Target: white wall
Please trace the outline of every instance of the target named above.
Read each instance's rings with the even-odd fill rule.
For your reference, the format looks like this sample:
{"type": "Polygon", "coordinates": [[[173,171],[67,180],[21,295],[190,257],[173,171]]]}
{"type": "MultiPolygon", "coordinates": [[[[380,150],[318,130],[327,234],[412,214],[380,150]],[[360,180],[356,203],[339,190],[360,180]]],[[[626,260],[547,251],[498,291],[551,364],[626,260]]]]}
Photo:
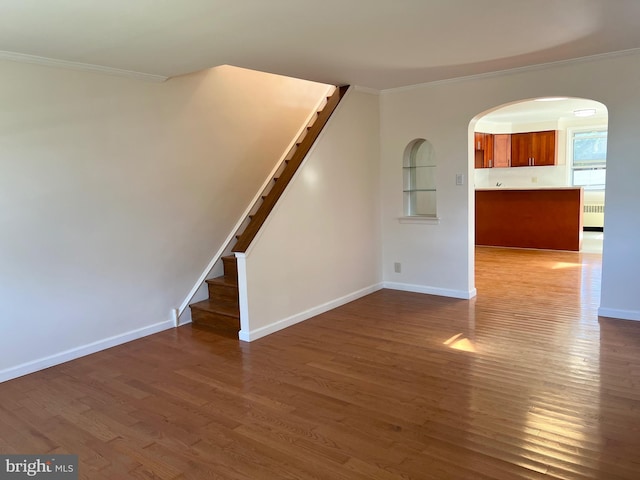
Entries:
{"type": "Polygon", "coordinates": [[[379,164],[379,96],[351,89],[342,100],[307,158],[246,254],[246,258],[238,259],[242,299],[246,295],[249,304],[241,305],[242,320],[241,339],[252,340],[281,329],[380,288],[380,265],[379,164]],[[243,277],[247,284],[243,289],[243,277]]]}
{"type": "Polygon", "coordinates": [[[381,103],[381,160],[383,219],[383,274],[385,280],[427,288],[442,288],[460,292],[473,291],[473,182],[462,187],[454,185],[455,173],[463,173],[473,179],[472,148],[469,141],[474,125],[470,123],[478,114],[496,106],[523,99],[545,96],[566,96],[592,99],[607,105],[609,115],[607,193],[601,313],[626,318],[640,318],[640,298],[637,294],[637,269],[640,264],[640,252],[636,240],[640,233],[640,216],[633,212],[640,199],[640,192],[636,185],[640,170],[636,145],[637,130],[640,123],[640,90],[636,87],[640,74],[640,55],[628,54],[508,73],[425,85],[383,92],[381,103]],[[410,141],[418,137],[427,138],[435,147],[439,166],[438,207],[441,220],[439,225],[408,225],[399,223],[398,219],[402,214],[402,152],[410,141]],[[398,274],[392,272],[395,261],[410,262],[411,267],[398,274]]]}
{"type": "Polygon", "coordinates": [[[448,91],[451,87],[438,85],[383,92],[381,99],[381,180],[383,251],[382,265],[384,281],[395,288],[466,298],[475,295],[473,281],[468,271],[470,259],[468,201],[469,192],[473,187],[473,169],[469,162],[470,149],[474,146],[468,144],[469,122],[473,116],[468,114],[466,103],[473,100],[472,95],[464,94],[459,98],[451,97],[448,91]],[[438,223],[410,224],[399,222],[403,216],[403,180],[402,175],[403,153],[407,145],[416,138],[423,138],[432,143],[435,152],[438,223]],[[464,185],[456,185],[456,174],[464,174],[464,185]],[[401,273],[394,273],[394,263],[401,263],[401,273]],[[459,119],[467,117],[464,123],[459,119]]]}
{"type": "Polygon", "coordinates": [[[0,61],[0,289],[0,381],[171,326],[171,310],[179,306],[305,118],[327,88],[323,85],[229,67],[222,67],[156,84],[96,74],[0,61]]]}

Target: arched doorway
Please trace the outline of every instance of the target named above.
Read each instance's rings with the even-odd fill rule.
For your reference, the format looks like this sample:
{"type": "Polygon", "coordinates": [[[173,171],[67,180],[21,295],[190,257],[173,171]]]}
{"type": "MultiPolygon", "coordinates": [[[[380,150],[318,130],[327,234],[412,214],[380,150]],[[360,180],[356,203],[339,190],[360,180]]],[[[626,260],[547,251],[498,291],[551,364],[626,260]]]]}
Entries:
{"type": "MultiPolygon", "coordinates": [[[[580,252],[601,254],[604,237],[604,217],[608,113],[606,106],[594,100],[562,97],[548,97],[520,101],[495,107],[476,116],[469,125],[471,171],[476,192],[471,203],[471,211],[476,210],[475,199],[480,190],[525,190],[582,188],[583,200],[580,252]],[[532,144],[545,134],[548,138],[537,146],[532,144]]],[[[473,237],[478,241],[476,233],[482,228],[474,222],[473,237]]],[[[536,248],[525,245],[512,245],[527,248],[536,248]]],[[[509,225],[512,230],[519,227],[509,225]]]]}

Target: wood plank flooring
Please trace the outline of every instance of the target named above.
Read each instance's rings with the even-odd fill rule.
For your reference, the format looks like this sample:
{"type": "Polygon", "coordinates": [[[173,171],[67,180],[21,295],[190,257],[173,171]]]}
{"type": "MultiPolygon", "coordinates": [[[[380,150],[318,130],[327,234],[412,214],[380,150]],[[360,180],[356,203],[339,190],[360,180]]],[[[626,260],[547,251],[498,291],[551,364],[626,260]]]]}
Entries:
{"type": "Polygon", "coordinates": [[[592,254],[477,248],[477,298],[470,301],[384,290],[251,344],[217,336],[207,329],[183,326],[0,385],[0,453],[77,453],[80,460],[80,478],[87,479],[436,479],[574,479],[631,480],[640,479],[640,323],[597,318],[601,256],[592,254]]]}

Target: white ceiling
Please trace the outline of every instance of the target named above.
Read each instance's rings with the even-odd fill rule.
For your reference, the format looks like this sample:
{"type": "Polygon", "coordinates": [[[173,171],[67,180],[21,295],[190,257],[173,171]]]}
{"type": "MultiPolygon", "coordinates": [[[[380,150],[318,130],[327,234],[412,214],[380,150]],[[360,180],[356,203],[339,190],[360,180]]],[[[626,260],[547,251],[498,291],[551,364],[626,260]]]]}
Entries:
{"type": "Polygon", "coordinates": [[[170,77],[224,64],[228,64],[334,84],[351,84],[378,89],[383,89],[640,48],[640,0],[246,0],[3,0],[0,4],[0,50],[5,52],[0,58],[18,58],[8,52],[170,77]]]}
{"type": "Polygon", "coordinates": [[[565,98],[554,101],[540,101],[532,100],[517,102],[513,104],[501,107],[489,113],[482,117],[482,122],[490,122],[494,124],[514,124],[566,120],[575,119],[574,111],[578,110],[591,109],[595,110],[594,115],[589,117],[589,123],[600,122],[605,125],[608,121],[608,112],[606,106],[599,102],[587,99],[573,98],[565,98]]]}

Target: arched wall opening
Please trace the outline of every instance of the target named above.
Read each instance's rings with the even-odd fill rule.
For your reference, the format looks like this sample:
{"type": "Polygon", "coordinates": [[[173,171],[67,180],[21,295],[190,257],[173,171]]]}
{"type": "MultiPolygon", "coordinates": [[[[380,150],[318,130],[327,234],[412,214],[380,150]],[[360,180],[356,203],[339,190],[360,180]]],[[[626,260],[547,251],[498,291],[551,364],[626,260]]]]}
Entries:
{"type": "MultiPolygon", "coordinates": [[[[560,189],[581,188],[583,205],[580,209],[582,217],[579,251],[601,254],[604,237],[604,216],[608,119],[608,110],[604,104],[590,99],[563,97],[547,97],[526,99],[494,107],[475,116],[469,124],[469,147],[470,181],[473,191],[470,197],[469,206],[471,214],[470,235],[475,244],[484,240],[476,238],[484,225],[476,225],[476,198],[478,191],[560,189]],[[523,142],[533,142],[545,132],[551,140],[547,141],[546,150],[553,149],[553,154],[545,154],[529,145],[533,150],[523,150],[523,142]]],[[[471,273],[475,275],[474,260],[471,260],[471,273]]],[[[536,248],[526,245],[510,245],[515,247],[536,248]]]]}

